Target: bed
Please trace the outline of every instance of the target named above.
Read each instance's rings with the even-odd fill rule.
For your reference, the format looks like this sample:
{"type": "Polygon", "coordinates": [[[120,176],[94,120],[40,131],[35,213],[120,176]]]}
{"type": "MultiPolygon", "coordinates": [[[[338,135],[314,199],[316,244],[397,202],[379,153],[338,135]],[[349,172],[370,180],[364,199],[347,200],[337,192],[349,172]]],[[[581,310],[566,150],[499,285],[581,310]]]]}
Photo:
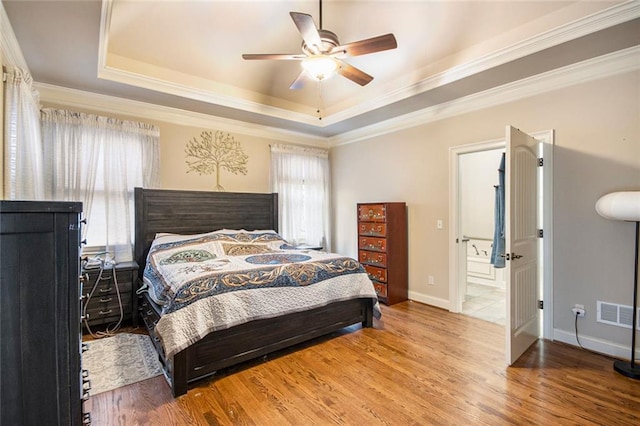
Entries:
{"type": "MultiPolygon", "coordinates": [[[[134,256],[139,265],[140,315],[154,343],[174,397],[185,394],[190,383],[211,375],[217,371],[333,332],[358,323],[371,328],[374,316],[379,313],[375,291],[365,288],[359,295],[339,298],[311,308],[274,315],[270,314],[255,318],[247,322],[238,321],[222,328],[201,326],[207,331],[197,330],[198,337],[193,339],[193,328],[207,321],[197,321],[183,330],[177,330],[179,335],[183,332],[190,336],[177,344],[167,337],[167,325],[174,316],[190,317],[195,315],[184,315],[157,300],[158,292],[145,290],[148,280],[143,280],[146,263],[168,246],[160,245],[158,235],[171,239],[177,234],[177,239],[203,238],[207,241],[232,238],[238,238],[238,232],[245,232],[253,236],[263,232],[271,239],[270,231],[278,233],[278,194],[268,194],[162,190],[135,188],[135,239],[134,256]],[[148,256],[151,248],[153,256],[148,256]]],[[[301,253],[304,257],[323,258],[324,254],[307,251],[301,253]]],[[[270,242],[271,247],[293,248],[270,242]]],[[[337,262],[334,257],[325,262],[337,262]]],[[[198,304],[213,303],[200,300],[198,304]]]]}

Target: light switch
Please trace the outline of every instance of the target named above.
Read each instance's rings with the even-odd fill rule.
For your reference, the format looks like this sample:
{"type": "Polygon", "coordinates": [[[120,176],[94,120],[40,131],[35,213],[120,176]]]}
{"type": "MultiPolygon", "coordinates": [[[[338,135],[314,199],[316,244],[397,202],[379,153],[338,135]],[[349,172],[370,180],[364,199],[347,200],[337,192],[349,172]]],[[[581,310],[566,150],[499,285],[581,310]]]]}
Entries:
{"type": "Polygon", "coordinates": [[[443,229],[443,220],[437,220],[437,225],[436,223],[437,229],[443,229]]]}

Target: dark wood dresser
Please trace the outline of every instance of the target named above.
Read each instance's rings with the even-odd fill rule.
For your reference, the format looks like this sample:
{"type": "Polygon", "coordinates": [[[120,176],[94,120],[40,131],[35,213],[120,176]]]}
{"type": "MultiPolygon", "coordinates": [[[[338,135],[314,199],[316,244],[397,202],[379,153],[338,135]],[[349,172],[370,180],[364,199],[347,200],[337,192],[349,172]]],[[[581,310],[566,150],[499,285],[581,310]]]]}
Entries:
{"type": "Polygon", "coordinates": [[[80,216],[83,204],[73,202],[0,201],[0,352],[1,404],[0,425],[77,425],[90,423],[89,416],[83,414],[83,399],[88,397],[81,369],[80,266],[80,216]]]}
{"type": "Polygon", "coordinates": [[[381,202],[379,203],[358,203],[357,207],[358,221],[358,257],[372,280],[380,301],[389,305],[408,300],[408,272],[407,225],[406,204],[402,202],[381,202]]]}
{"type": "Polygon", "coordinates": [[[134,286],[138,275],[138,264],[132,260],[131,262],[121,262],[114,265],[108,265],[103,268],[87,269],[81,270],[87,278],[83,283],[82,294],[86,297],[91,296],[85,303],[83,313],[86,317],[85,328],[87,323],[91,327],[104,325],[117,324],[120,318],[122,306],[122,322],[130,322],[136,328],[138,324],[138,315],[132,315],[137,312],[137,297],[134,286]],[[100,276],[100,281],[96,281],[100,276]]]}

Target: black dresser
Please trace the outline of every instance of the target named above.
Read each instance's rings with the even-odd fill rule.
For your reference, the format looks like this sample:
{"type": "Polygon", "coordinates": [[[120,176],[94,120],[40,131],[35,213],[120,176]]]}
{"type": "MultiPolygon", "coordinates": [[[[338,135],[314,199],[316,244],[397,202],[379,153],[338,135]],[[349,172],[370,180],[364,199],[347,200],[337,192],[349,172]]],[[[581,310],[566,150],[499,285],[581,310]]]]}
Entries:
{"type": "Polygon", "coordinates": [[[88,398],[88,383],[84,383],[81,366],[80,269],[80,216],[83,204],[75,202],[0,201],[0,400],[1,406],[0,425],[77,425],[90,423],[89,414],[83,414],[83,398],[88,398]]]}

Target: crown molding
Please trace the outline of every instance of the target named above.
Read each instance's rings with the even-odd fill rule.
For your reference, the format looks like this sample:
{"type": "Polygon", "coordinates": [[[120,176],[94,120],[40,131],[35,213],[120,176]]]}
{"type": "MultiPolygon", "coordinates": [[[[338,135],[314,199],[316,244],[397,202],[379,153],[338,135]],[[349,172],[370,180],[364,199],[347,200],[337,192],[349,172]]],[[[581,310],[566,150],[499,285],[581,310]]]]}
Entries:
{"type": "MultiPolygon", "coordinates": [[[[40,92],[41,101],[120,115],[129,115],[141,118],[180,125],[209,128],[213,127],[236,133],[267,138],[279,141],[325,148],[356,142],[460,114],[505,103],[580,83],[634,70],[640,68],[640,54],[638,46],[548,72],[476,94],[408,114],[376,124],[328,138],[301,133],[162,106],[39,83],[34,83],[34,87],[40,92]]],[[[610,8],[605,11],[513,46],[509,49],[513,55],[517,55],[522,43],[533,46],[546,40],[550,44],[552,39],[557,43],[635,18],[640,16],[640,2],[636,0],[610,8]]],[[[14,63],[28,71],[27,66],[4,9],[0,1],[0,35],[2,39],[3,59],[5,63],[14,63]]],[[[450,72],[459,72],[458,78],[478,70],[471,62],[454,68],[450,72]]],[[[365,108],[382,106],[394,101],[392,94],[383,101],[379,98],[365,108]]],[[[103,28],[109,21],[103,21],[101,25],[101,36],[109,37],[103,28]]],[[[496,54],[493,58],[487,57],[483,61],[500,60],[501,54],[496,54]]],[[[421,83],[428,89],[430,84],[443,84],[426,80],[421,83]]],[[[102,43],[107,40],[101,39],[101,55],[99,61],[103,60],[102,43]]],[[[111,0],[105,0],[103,4],[103,10],[111,0]]],[[[330,125],[325,117],[323,125],[330,125]]],[[[289,112],[285,118],[292,119],[289,112]]],[[[109,16],[103,13],[103,20],[109,16]]]]}
{"type": "Polygon", "coordinates": [[[329,138],[329,146],[334,147],[364,140],[466,113],[518,100],[582,83],[599,79],[640,69],[640,46],[633,47],[567,66],[501,86],[417,111],[409,114],[372,125],[329,138]]]}
{"type": "Polygon", "coordinates": [[[112,0],[104,0],[102,6],[99,51],[98,76],[109,80],[202,101],[278,118],[290,120],[320,128],[336,124],[340,122],[449,83],[563,43],[600,30],[640,17],[640,1],[633,0],[613,6],[605,10],[567,24],[558,27],[473,60],[448,69],[416,83],[326,116],[320,122],[314,114],[303,113],[289,109],[276,107],[233,96],[225,95],[201,88],[195,89],[182,84],[114,68],[107,65],[109,32],[112,4],[112,0]]]}
{"type": "Polygon", "coordinates": [[[316,127],[324,127],[318,125],[317,116],[301,113],[256,102],[233,96],[223,95],[214,91],[173,82],[107,66],[98,70],[98,77],[103,79],[178,96],[194,100],[227,107],[277,118],[284,119],[316,127]]]}
{"type": "Polygon", "coordinates": [[[280,141],[317,147],[334,147],[364,140],[466,113],[522,99],[543,93],[610,76],[640,69],[640,45],[541,74],[485,91],[421,110],[399,117],[332,137],[326,138],[228,119],[152,104],[92,93],[40,83],[34,83],[34,87],[39,91],[42,102],[58,104],[81,109],[93,110],[118,115],[128,115],[144,119],[188,126],[210,128],[214,127],[235,133],[267,138],[280,141]]]}
{"type": "Polygon", "coordinates": [[[0,46],[3,64],[13,65],[19,67],[24,71],[29,72],[29,69],[23,55],[20,47],[18,43],[2,2],[0,2],[0,46]]]}
{"type": "Polygon", "coordinates": [[[170,123],[178,125],[205,128],[214,128],[234,133],[271,139],[282,142],[286,142],[309,146],[327,148],[327,138],[314,136],[303,133],[291,131],[229,119],[148,103],[66,88],[48,84],[35,82],[34,87],[40,94],[40,102],[64,106],[84,110],[90,110],[120,116],[131,116],[142,119],[170,123]]]}
{"type": "Polygon", "coordinates": [[[542,33],[479,58],[448,69],[407,87],[389,93],[385,95],[323,118],[325,125],[335,124],[353,117],[433,89],[443,85],[527,56],[540,51],[578,38],[640,17],[640,1],[632,0],[625,3],[613,6],[602,11],[542,33]]]}
{"type": "MultiPolygon", "coordinates": [[[[108,65],[108,58],[109,30],[111,23],[113,0],[103,0],[100,23],[100,31],[98,49],[98,78],[104,79],[186,98],[273,117],[284,119],[317,127],[324,127],[322,123],[318,121],[316,115],[309,113],[302,113],[291,109],[281,108],[253,101],[237,96],[224,95],[213,90],[200,87],[191,87],[187,85],[126,70],[108,65]]],[[[291,103],[292,108],[299,105],[291,103]]]]}

